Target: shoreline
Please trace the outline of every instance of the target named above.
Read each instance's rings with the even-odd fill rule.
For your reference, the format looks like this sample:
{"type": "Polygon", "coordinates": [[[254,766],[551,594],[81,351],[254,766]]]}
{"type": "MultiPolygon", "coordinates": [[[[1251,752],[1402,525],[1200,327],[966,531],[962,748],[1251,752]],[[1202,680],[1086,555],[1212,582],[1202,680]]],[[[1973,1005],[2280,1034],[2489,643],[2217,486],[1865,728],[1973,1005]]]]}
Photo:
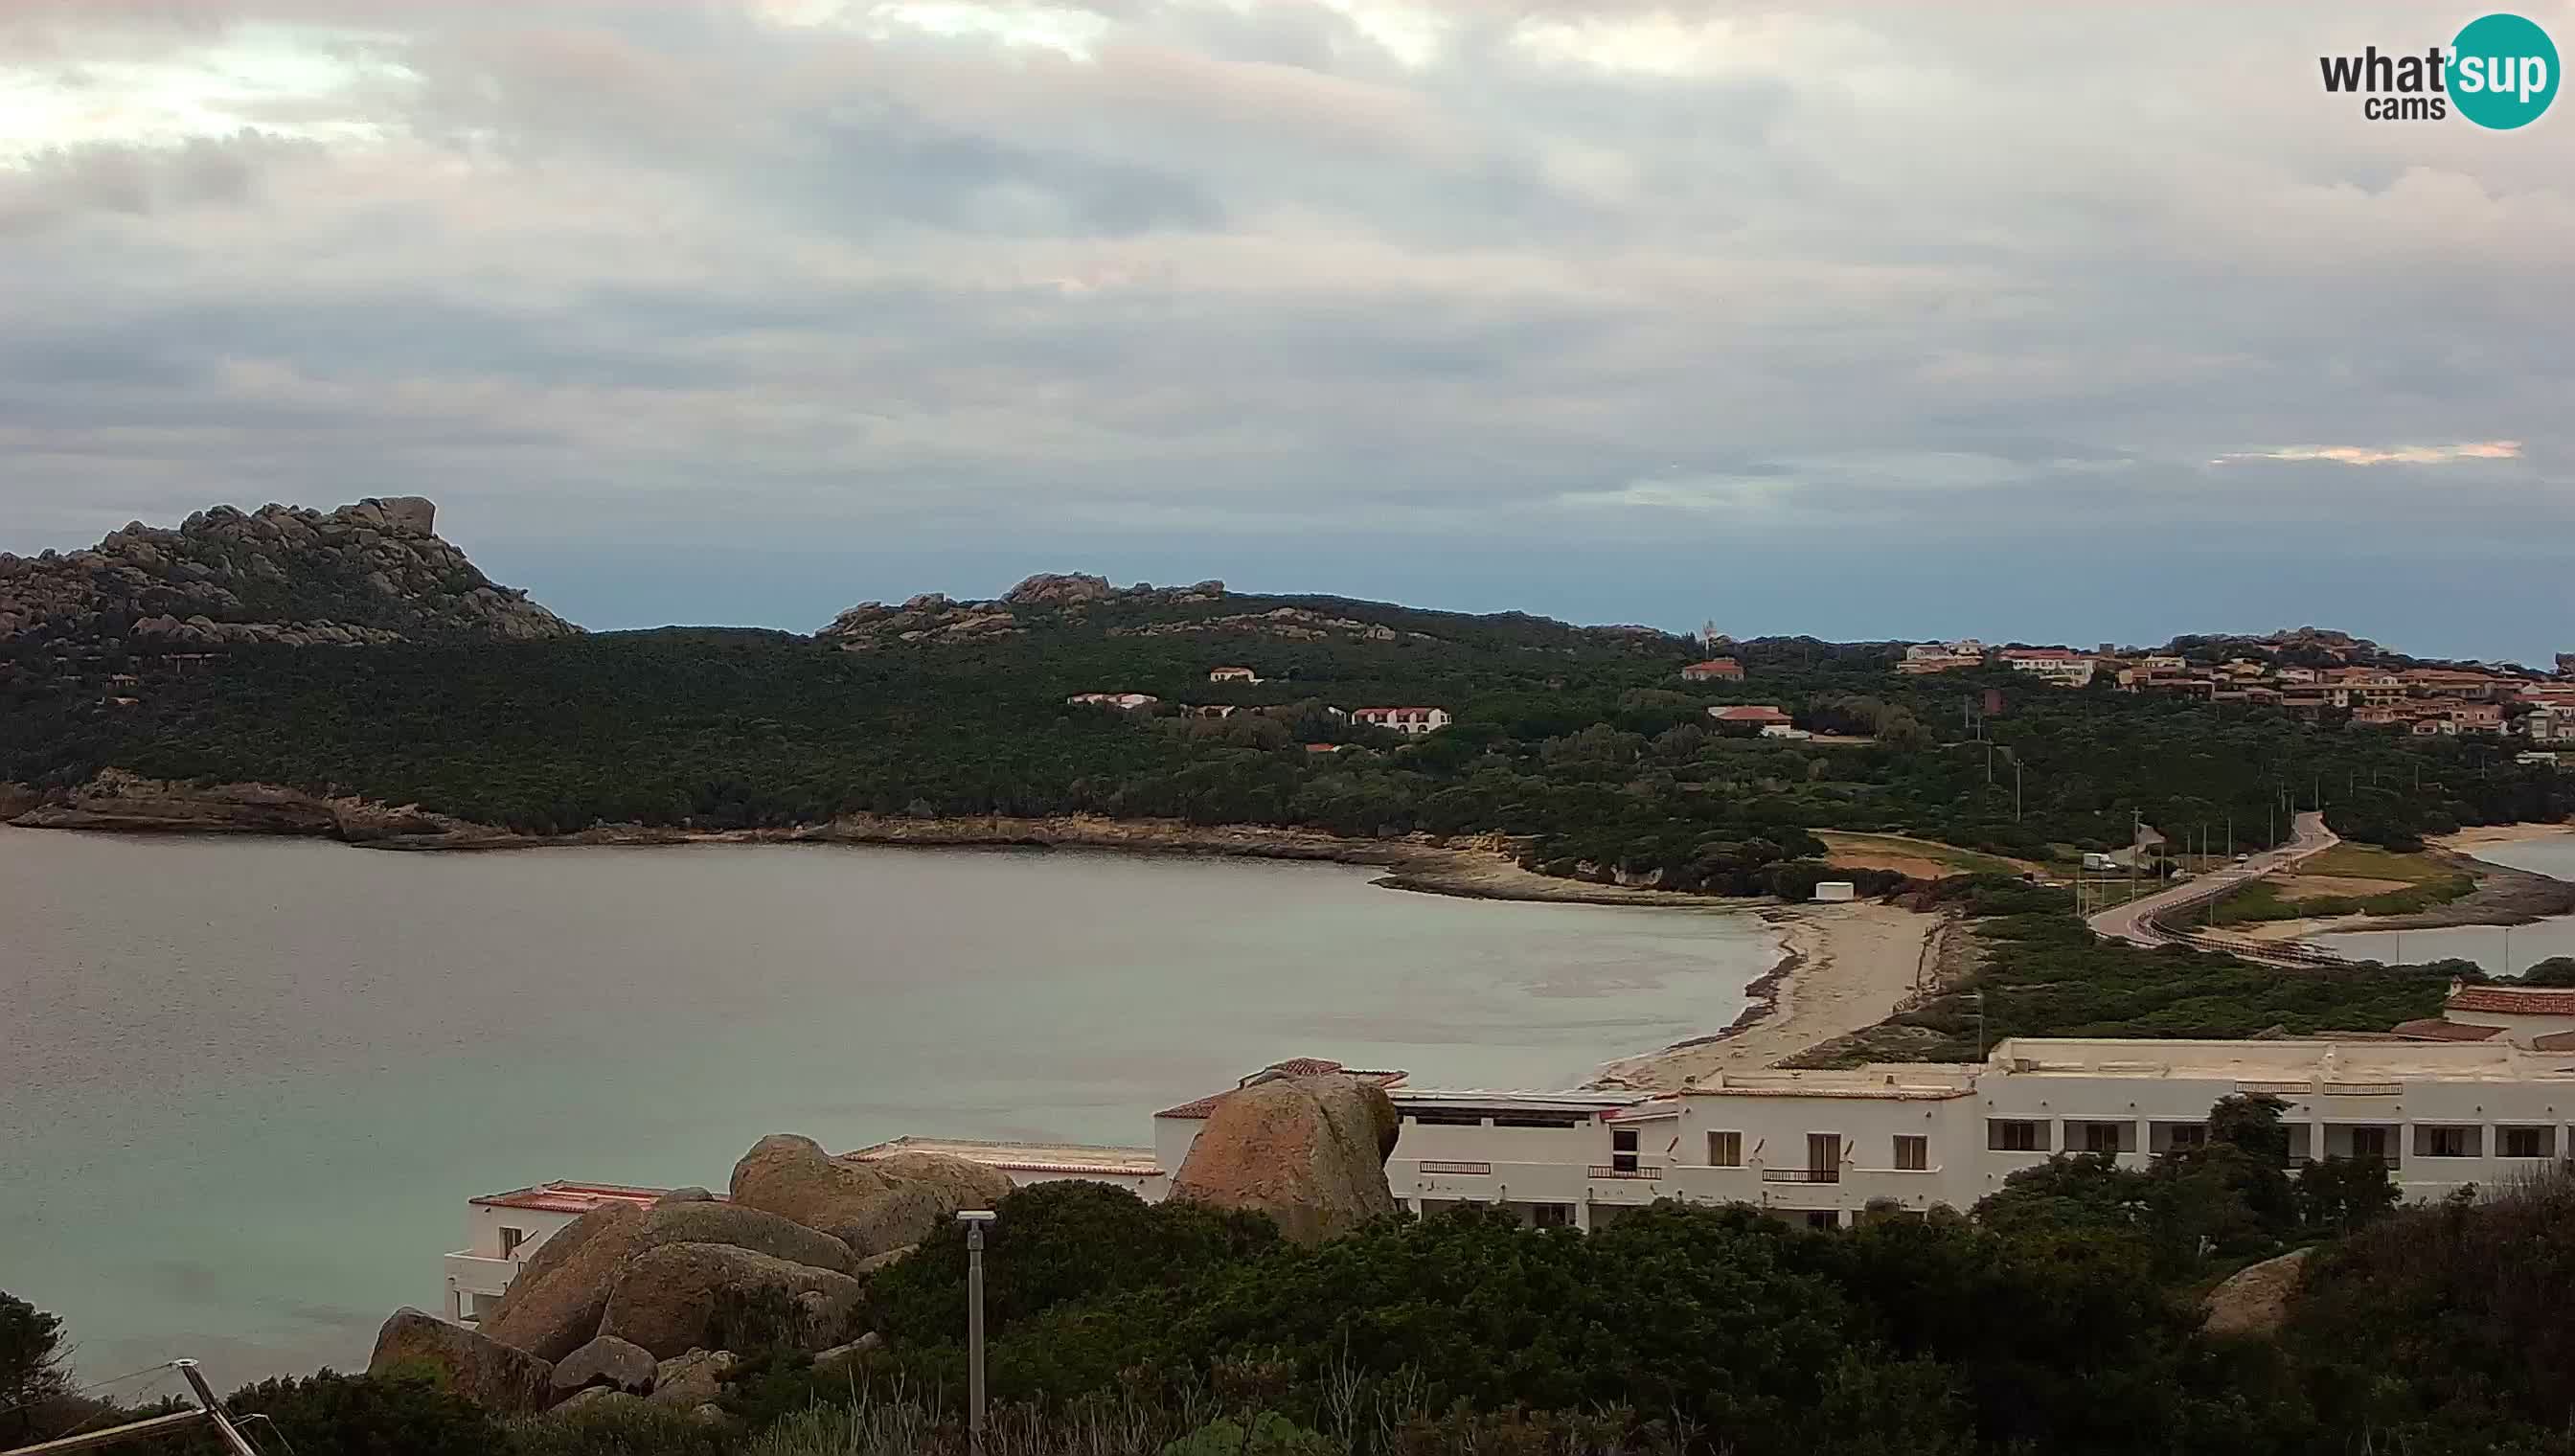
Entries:
{"type": "Polygon", "coordinates": [[[1520,866],[1510,839],[1498,834],[1357,839],[1311,830],[1252,825],[1203,825],[1168,819],[1113,819],[1089,815],[922,818],[860,814],[781,828],[713,829],[611,823],[563,834],[525,834],[436,812],[349,797],[327,797],[267,784],[181,785],[112,770],[70,795],[0,797],[1,821],[19,827],[97,832],[328,838],[359,848],[416,852],[494,852],[514,849],[743,843],[817,843],[920,848],[1057,848],[1342,863],[1383,869],[1371,883],[1384,888],[1475,899],[1746,912],[1777,902],[1767,897],[1710,895],[1547,875],[1520,866]]]}
{"type": "Polygon", "coordinates": [[[1880,1023],[1923,992],[1946,915],[1909,909],[1884,901],[1854,901],[1842,904],[1778,906],[1759,911],[1763,919],[1781,930],[1781,952],[1773,967],[1745,987],[1750,1003],[1725,1029],[1604,1063],[1588,1085],[1667,1092],[1711,1075],[1762,1068],[1880,1023]]]}
{"type": "Polygon", "coordinates": [[[2313,935],[2527,924],[2575,913],[2575,882],[2477,856],[2474,849],[2575,834],[2575,823],[2523,823],[2477,826],[2426,839],[2427,853],[2475,876],[2476,888],[2458,900],[2403,914],[2312,916],[2235,926],[2224,932],[2261,945],[2302,941],[2313,935]]]}

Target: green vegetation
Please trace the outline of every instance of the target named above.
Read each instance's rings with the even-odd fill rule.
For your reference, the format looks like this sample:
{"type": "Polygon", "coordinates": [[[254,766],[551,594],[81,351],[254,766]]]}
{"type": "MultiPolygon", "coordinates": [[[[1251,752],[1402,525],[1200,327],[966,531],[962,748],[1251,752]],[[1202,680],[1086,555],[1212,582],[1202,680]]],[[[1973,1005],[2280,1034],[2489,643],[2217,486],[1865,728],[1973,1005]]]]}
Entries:
{"type": "Polygon", "coordinates": [[[1023,634],[855,653],[787,634],[686,629],[474,648],[236,649],[185,675],[153,656],[103,659],[96,669],[141,677],[117,708],[98,681],[0,675],[0,780],[68,786],[111,764],[162,777],[268,781],[410,803],[538,833],[616,822],[725,828],[819,822],[838,814],[1095,814],[1307,827],[1348,835],[1503,833],[1544,871],[1739,894],[1796,887],[1816,877],[1817,829],[1914,835],[1986,854],[2040,858],[2125,844],[2138,817],[2175,835],[2227,825],[2247,848],[2288,832],[2287,803],[2323,797],[2340,832],[2400,847],[2457,823],[2562,817],[2575,797],[2561,774],[2517,763],[2505,743],[2455,737],[2426,745],[2256,710],[2040,685],[2003,671],[1899,679],[1895,646],[1767,639],[1734,647],[1750,676],[1740,685],[1682,685],[1692,643],[1636,630],[1579,630],[1520,616],[1472,618],[1329,600],[1230,596],[1212,604],[1124,598],[1081,613],[1023,609],[1023,634]],[[1705,716],[1723,702],[1777,704],[1812,728],[1868,734],[1865,746],[1738,736],[1705,716]],[[1355,728],[1323,710],[1387,704],[1448,706],[1456,727],[1417,741],[1355,728]],[[1319,612],[1372,629],[1295,638],[1208,624],[1276,610],[1319,612]],[[1159,696],[1160,718],[1067,707],[1070,694],[1117,689],[1159,696]],[[1960,740],[1960,697],[1993,688],[2004,696],[1981,740],[1960,740]],[[1250,661],[1272,682],[1212,686],[1208,667],[1250,661]],[[1180,703],[1254,709],[1221,722],[1175,717],[1180,703]]]}
{"type": "MultiPolygon", "coordinates": [[[[1234,1233],[1201,1211],[1056,1183],[1005,1199],[999,1228],[1042,1227],[1057,1250],[1042,1269],[1037,1240],[991,1253],[995,1456],[1446,1456],[1450,1453],[1671,1453],[1675,1456],[2011,1456],[2027,1452],[2148,1453],[2575,1453],[2575,1339],[2562,1314],[2575,1289],[2575,1181],[2562,1171],[2491,1198],[2396,1210],[2386,1167],[2368,1159],[2286,1167],[2278,1101],[2239,1095],[2211,1108],[2208,1145],[2127,1167],[2106,1156],[2060,1156],[2018,1174],[1969,1214],[1877,1215],[1848,1230],[1809,1231],[1744,1208],[1654,1204],[1590,1233],[1527,1229],[1485,1208],[1385,1221],[1314,1249],[1234,1233]],[[2304,1245],[2317,1250],[2279,1338],[2216,1340],[2198,1333],[2200,1295],[2245,1263],[2304,1245]]],[[[429,1456],[472,1450],[515,1456],[960,1456],[962,1233],[949,1227],[870,1299],[887,1326],[911,1322],[916,1301],[948,1309],[855,1369],[819,1375],[792,1350],[752,1351],[775,1378],[747,1384],[723,1427],[652,1407],[496,1424],[430,1384],[333,1376],[252,1386],[230,1404],[269,1411],[297,1450],[429,1456]]]]}
{"type": "Polygon", "coordinates": [[[1923,1004],[1797,1060],[1800,1065],[1848,1066],[1874,1060],[1971,1060],[2005,1036],[2252,1037],[2275,1029],[2300,1034],[2335,1030],[2382,1030],[2402,1020],[2437,1015],[2456,964],[2325,967],[2290,972],[2180,945],[2148,949],[2098,938],[2067,913],[2071,892],[2027,886],[2014,879],[1983,877],[1945,881],[1934,893],[1955,900],[1973,920],[1982,955],[1975,973],[1923,1004]]]}
{"type": "Polygon", "coordinates": [[[2476,877],[2424,852],[2396,852],[2370,844],[2338,844],[2300,864],[2295,874],[2257,880],[2227,896],[2214,907],[2214,920],[2221,925],[2301,918],[2358,914],[2389,915],[2412,913],[2461,898],[2474,891],[2476,877]],[[2367,879],[2388,882],[2396,887],[2367,894],[2295,894],[2300,881],[2317,878],[2367,879]]]}

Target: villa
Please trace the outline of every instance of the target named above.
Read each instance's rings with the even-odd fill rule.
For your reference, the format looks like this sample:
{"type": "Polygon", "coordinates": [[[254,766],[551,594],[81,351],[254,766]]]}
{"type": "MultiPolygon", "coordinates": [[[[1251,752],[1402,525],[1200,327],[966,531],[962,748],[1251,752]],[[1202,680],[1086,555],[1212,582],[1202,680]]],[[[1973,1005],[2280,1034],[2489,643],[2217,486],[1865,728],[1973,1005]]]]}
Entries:
{"type": "Polygon", "coordinates": [[[1452,720],[1446,709],[1434,707],[1381,707],[1353,709],[1349,716],[1353,721],[1407,734],[1418,735],[1430,733],[1448,726],[1452,720]]]}

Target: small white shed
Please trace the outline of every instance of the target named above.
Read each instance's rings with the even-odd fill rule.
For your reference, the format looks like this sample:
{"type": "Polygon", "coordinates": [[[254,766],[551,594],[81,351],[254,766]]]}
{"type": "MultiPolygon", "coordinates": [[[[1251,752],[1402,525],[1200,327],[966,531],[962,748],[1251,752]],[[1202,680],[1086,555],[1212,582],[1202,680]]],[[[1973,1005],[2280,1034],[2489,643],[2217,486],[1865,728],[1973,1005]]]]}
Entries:
{"type": "Polygon", "coordinates": [[[1815,884],[1812,899],[1817,902],[1847,902],[1855,899],[1855,884],[1849,881],[1822,881],[1815,884]]]}

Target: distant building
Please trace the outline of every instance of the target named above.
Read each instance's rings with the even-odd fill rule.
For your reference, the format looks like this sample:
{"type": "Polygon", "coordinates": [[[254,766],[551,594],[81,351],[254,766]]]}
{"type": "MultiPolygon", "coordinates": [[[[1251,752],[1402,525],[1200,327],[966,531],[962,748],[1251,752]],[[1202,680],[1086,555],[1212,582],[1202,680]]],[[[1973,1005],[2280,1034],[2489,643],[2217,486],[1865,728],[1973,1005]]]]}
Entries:
{"type": "Polygon", "coordinates": [[[1711,706],[1707,711],[1708,716],[1719,723],[1733,725],[1751,725],[1765,729],[1774,727],[1790,727],[1793,722],[1792,717],[1774,706],[1760,705],[1711,706]]]}
{"type": "Polygon", "coordinates": [[[1952,642],[1916,644],[1907,648],[1904,659],[1896,665],[1898,674],[1913,676],[1933,674],[1982,666],[1985,647],[1975,639],[1963,639],[1952,642]]]}
{"type": "Polygon", "coordinates": [[[613,1202],[648,1208],[668,1189],[559,1181],[469,1200],[467,1247],[445,1255],[444,1313],[453,1321],[472,1325],[490,1312],[517,1273],[521,1264],[552,1236],[589,1211],[613,1202]]]}
{"type": "Polygon", "coordinates": [[[1135,693],[1086,693],[1074,695],[1068,699],[1069,705],[1105,707],[1129,711],[1150,708],[1157,705],[1160,700],[1152,696],[1135,693]]]}
{"type": "Polygon", "coordinates": [[[1745,674],[1739,662],[1730,658],[1716,658],[1686,666],[1679,673],[1685,681],[1696,682],[1717,681],[1738,682],[1744,680],[1745,674]]]}
{"type": "Polygon", "coordinates": [[[1212,669],[1208,676],[1211,683],[1233,683],[1256,684],[1263,682],[1254,669],[1248,667],[1229,666],[1212,669]]]}
{"type": "Polygon", "coordinates": [[[2080,688],[2088,685],[2097,667],[2096,659],[2062,648],[2007,649],[2000,655],[2004,664],[2017,672],[2026,673],[2058,686],[2080,688]]]}
{"type": "Polygon", "coordinates": [[[2555,655],[2554,660],[2556,671],[2562,675],[2575,676],[2575,653],[2560,653],[2555,655]]]}
{"type": "Polygon", "coordinates": [[[1015,1187],[1069,1180],[1106,1182],[1126,1189],[1147,1201],[1159,1201],[1168,1191],[1168,1176],[1150,1148],[1066,1143],[1028,1143],[904,1136],[843,1155],[842,1161],[866,1162],[906,1153],[930,1153],[952,1156],[998,1169],[1009,1175],[1015,1187]]]}
{"type": "Polygon", "coordinates": [[[1780,724],[1766,724],[1760,729],[1760,736],[1766,738],[1801,740],[1811,738],[1812,734],[1808,730],[1780,724]]]}
{"type": "Polygon", "coordinates": [[[1413,735],[1427,734],[1449,726],[1451,718],[1446,709],[1434,707],[1381,707],[1353,709],[1350,716],[1353,721],[1374,727],[1413,735]]]}

